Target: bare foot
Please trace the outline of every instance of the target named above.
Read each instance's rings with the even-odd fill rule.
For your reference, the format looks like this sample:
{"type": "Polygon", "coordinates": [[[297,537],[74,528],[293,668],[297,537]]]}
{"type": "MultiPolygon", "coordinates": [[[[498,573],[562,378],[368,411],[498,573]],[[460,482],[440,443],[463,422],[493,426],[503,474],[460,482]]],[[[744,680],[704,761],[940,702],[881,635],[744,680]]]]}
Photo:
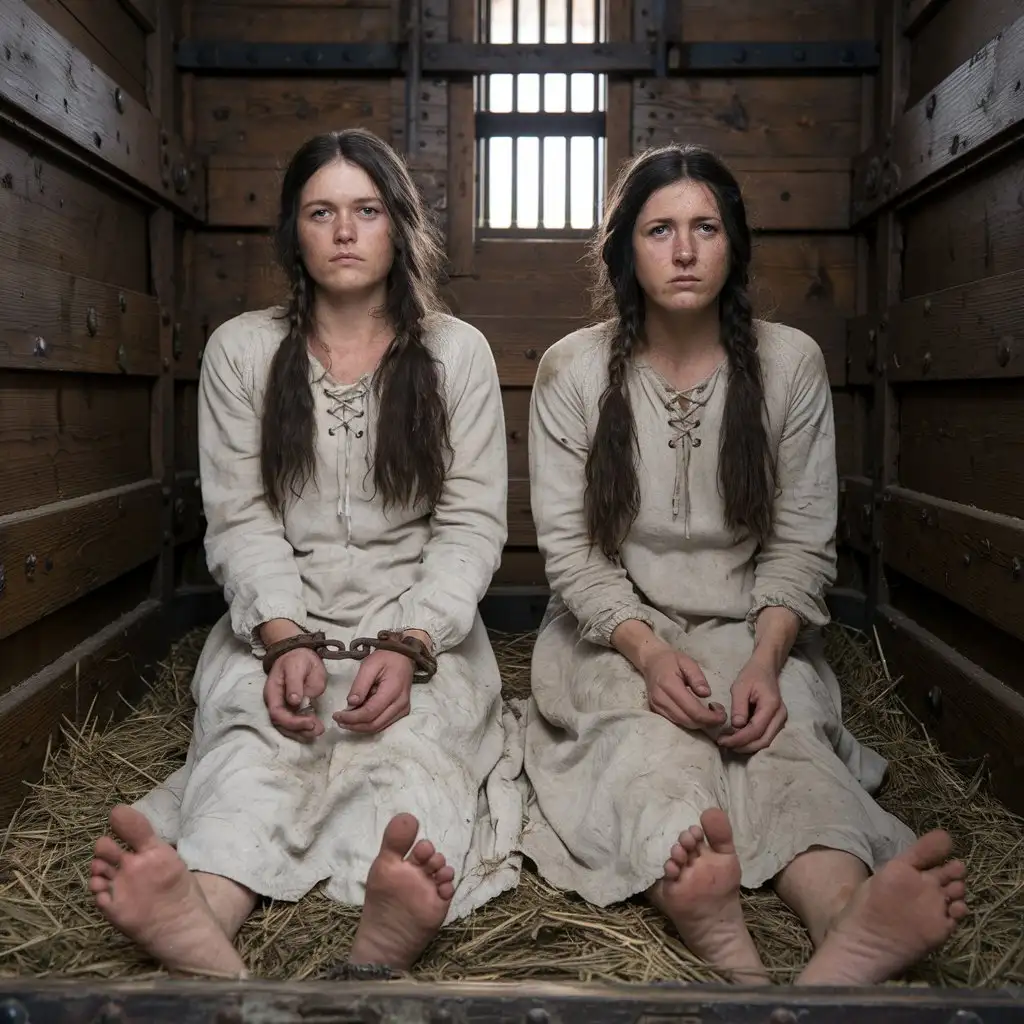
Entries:
{"type": "Polygon", "coordinates": [[[99,910],[112,925],[133,940],[170,971],[230,977],[245,976],[244,964],[214,918],[194,878],[173,849],[157,837],[147,819],[133,808],[119,804],[110,813],[110,829],[130,849],[126,851],[107,835],[97,840],[89,885],[99,910]]]}
{"type": "Polygon", "coordinates": [[[349,958],[353,964],[379,964],[402,970],[409,969],[441,928],[454,892],[454,869],[447,865],[444,857],[427,839],[413,844],[419,827],[417,819],[409,814],[399,814],[392,819],[385,829],[380,852],[371,866],[367,877],[365,902],[349,958]]]}
{"type": "Polygon", "coordinates": [[[861,884],[796,983],[803,985],[873,985],[893,978],[945,943],[968,912],[965,896],[965,867],[960,861],[948,861],[953,842],[945,831],[933,831],[920,838],[915,844],[861,884]]]}
{"type": "Polygon", "coordinates": [[[767,975],[746,925],[740,902],[741,866],[735,850],[729,819],[722,810],[713,807],[701,815],[701,827],[694,826],[680,835],[665,866],[665,876],[648,891],[653,904],[672,920],[688,948],[715,968],[731,976],[735,982],[752,984],[767,981],[767,975]]]}

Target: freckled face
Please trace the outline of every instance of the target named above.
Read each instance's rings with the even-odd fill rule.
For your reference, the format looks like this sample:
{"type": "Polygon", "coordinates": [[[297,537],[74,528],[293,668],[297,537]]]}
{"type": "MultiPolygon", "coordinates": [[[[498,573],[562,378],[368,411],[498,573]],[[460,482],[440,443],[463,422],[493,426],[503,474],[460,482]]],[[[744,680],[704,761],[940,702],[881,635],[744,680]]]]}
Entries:
{"type": "Polygon", "coordinates": [[[642,208],[634,226],[633,239],[637,279],[649,302],[671,312],[697,312],[715,303],[728,277],[729,269],[729,244],[714,194],[705,184],[684,180],[654,192],[642,208]]]}
{"type": "Polygon", "coordinates": [[[377,189],[369,175],[361,168],[340,158],[323,167],[308,180],[301,193],[298,221],[298,242],[305,266],[318,286],[329,292],[339,294],[361,292],[380,286],[386,279],[394,259],[390,219],[377,189]]]}

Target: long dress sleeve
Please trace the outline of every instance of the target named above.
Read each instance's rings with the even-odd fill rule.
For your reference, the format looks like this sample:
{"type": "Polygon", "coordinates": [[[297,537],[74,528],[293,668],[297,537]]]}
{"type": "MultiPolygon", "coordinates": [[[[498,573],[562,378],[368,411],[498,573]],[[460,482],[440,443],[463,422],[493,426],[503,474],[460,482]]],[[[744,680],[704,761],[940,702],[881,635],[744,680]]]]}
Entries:
{"type": "Polygon", "coordinates": [[[801,358],[793,377],[777,455],[777,487],[772,530],[756,556],[755,579],[748,621],[752,624],[766,606],[784,606],[798,615],[803,626],[825,626],[830,618],[824,594],[836,577],[835,537],[838,502],[838,489],[832,397],[824,359],[817,346],[801,358]]]}
{"type": "Polygon", "coordinates": [[[449,434],[452,450],[441,498],[432,513],[430,536],[424,549],[419,579],[400,599],[403,627],[429,633],[436,654],[456,647],[469,635],[482,600],[499,565],[507,534],[507,453],[502,402],[496,366],[489,345],[479,332],[463,324],[457,334],[442,341],[448,353],[444,359],[449,411],[449,434]]]}
{"type": "Polygon", "coordinates": [[[583,391],[574,374],[576,361],[566,361],[567,352],[559,350],[562,343],[547,350],[539,363],[537,377],[531,396],[529,435],[530,487],[532,511],[549,584],[579,623],[581,639],[610,648],[612,632],[623,622],[634,618],[653,626],[653,618],[638,596],[624,569],[611,561],[590,540],[585,522],[584,497],[586,484],[585,471],[589,443],[583,391]]]}
{"type": "Polygon", "coordinates": [[[208,567],[214,579],[223,587],[234,633],[258,652],[262,647],[256,628],[271,619],[284,618],[303,625],[307,612],[292,546],[286,538],[281,518],[273,513],[265,499],[260,466],[261,422],[254,400],[254,349],[258,348],[258,338],[249,339],[242,329],[230,322],[213,333],[205,349],[199,386],[198,413],[200,472],[207,527],[205,545],[208,567]]]}

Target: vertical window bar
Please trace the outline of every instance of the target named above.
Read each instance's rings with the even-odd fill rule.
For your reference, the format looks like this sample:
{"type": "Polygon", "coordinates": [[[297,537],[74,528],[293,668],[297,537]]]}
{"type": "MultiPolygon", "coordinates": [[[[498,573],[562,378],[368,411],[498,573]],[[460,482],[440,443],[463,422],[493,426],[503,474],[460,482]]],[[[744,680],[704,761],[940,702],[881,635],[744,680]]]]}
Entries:
{"type": "Polygon", "coordinates": [[[571,138],[566,136],[565,163],[565,189],[564,196],[565,218],[565,229],[571,228],[571,182],[572,178],[571,157],[571,138]]]}
{"type": "MultiPolygon", "coordinates": [[[[547,41],[546,34],[546,0],[539,0],[539,39],[542,44],[547,41]]],[[[543,89],[543,77],[540,83],[543,89]]]]}
{"type": "Polygon", "coordinates": [[[542,229],[545,227],[545,190],[544,157],[546,139],[542,136],[538,140],[538,227],[542,229]]]}
{"type": "Polygon", "coordinates": [[[514,230],[517,226],[517,201],[519,161],[519,148],[520,138],[514,138],[512,149],[511,186],[511,202],[510,227],[514,230]]]}
{"type": "Polygon", "coordinates": [[[573,34],[573,0],[566,0],[566,42],[570,43],[574,41],[573,34]]]}
{"type": "Polygon", "coordinates": [[[592,223],[596,226],[599,221],[600,189],[600,169],[601,167],[598,137],[593,137],[592,142],[593,176],[593,192],[592,223]]]}
{"type": "Polygon", "coordinates": [[[512,0],[512,39],[513,43],[519,43],[519,20],[520,22],[519,0],[512,0]]]}

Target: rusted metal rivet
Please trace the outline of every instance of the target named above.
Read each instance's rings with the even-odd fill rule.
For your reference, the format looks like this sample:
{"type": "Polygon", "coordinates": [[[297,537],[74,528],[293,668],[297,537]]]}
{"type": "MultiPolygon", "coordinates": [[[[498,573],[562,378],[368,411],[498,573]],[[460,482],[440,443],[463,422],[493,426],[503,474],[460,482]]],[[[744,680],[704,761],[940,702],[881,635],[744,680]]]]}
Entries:
{"type": "Polygon", "coordinates": [[[932,364],[932,356],[930,352],[926,352],[922,359],[922,372],[926,374],[929,372],[932,364]]]}
{"type": "Polygon", "coordinates": [[[965,553],[963,556],[963,563],[965,567],[970,567],[972,559],[970,553],[965,553]]]}
{"type": "Polygon", "coordinates": [[[25,568],[26,576],[31,579],[34,576],[37,564],[37,557],[33,554],[29,554],[25,561],[25,568]]]}
{"type": "Polygon", "coordinates": [[[537,352],[535,348],[530,348],[525,351],[525,357],[531,361],[537,359],[537,352]]]}
{"type": "Polygon", "coordinates": [[[0,1021],[3,1024],[29,1024],[30,1019],[27,1011],[23,1004],[19,1001],[14,999],[8,999],[0,1003],[0,1021]]]}
{"type": "Polygon", "coordinates": [[[89,335],[94,337],[98,332],[98,316],[95,307],[91,306],[87,308],[86,319],[86,327],[89,335]]]}
{"type": "Polygon", "coordinates": [[[41,358],[46,356],[48,348],[46,341],[41,337],[35,337],[34,342],[33,351],[35,356],[41,358]]]}
{"type": "Polygon", "coordinates": [[[127,306],[127,302],[125,294],[122,291],[118,296],[118,304],[119,308],[122,313],[126,312],[127,306]]]}
{"type": "Polygon", "coordinates": [[[1000,342],[997,353],[997,359],[1000,366],[1005,368],[1009,363],[1011,358],[1012,352],[1011,340],[1007,338],[1003,338],[1000,342]]]}
{"type": "Polygon", "coordinates": [[[188,188],[190,177],[188,169],[185,165],[180,163],[175,165],[173,172],[173,181],[174,187],[177,193],[182,194],[186,192],[188,188]]]}
{"type": "Polygon", "coordinates": [[[121,87],[116,87],[113,96],[115,106],[119,113],[124,113],[124,95],[121,87]]]}
{"type": "Polygon", "coordinates": [[[1011,562],[1011,572],[1014,579],[1018,579],[1020,577],[1022,569],[1022,561],[1020,557],[1014,556],[1011,562]]]}
{"type": "Polygon", "coordinates": [[[769,1020],[769,1024],[797,1024],[798,1018],[791,1010],[784,1008],[778,1008],[772,1012],[769,1020]]]}
{"type": "Polygon", "coordinates": [[[936,715],[940,714],[942,701],[942,692],[939,686],[934,686],[929,690],[927,698],[930,710],[936,715]]]}

